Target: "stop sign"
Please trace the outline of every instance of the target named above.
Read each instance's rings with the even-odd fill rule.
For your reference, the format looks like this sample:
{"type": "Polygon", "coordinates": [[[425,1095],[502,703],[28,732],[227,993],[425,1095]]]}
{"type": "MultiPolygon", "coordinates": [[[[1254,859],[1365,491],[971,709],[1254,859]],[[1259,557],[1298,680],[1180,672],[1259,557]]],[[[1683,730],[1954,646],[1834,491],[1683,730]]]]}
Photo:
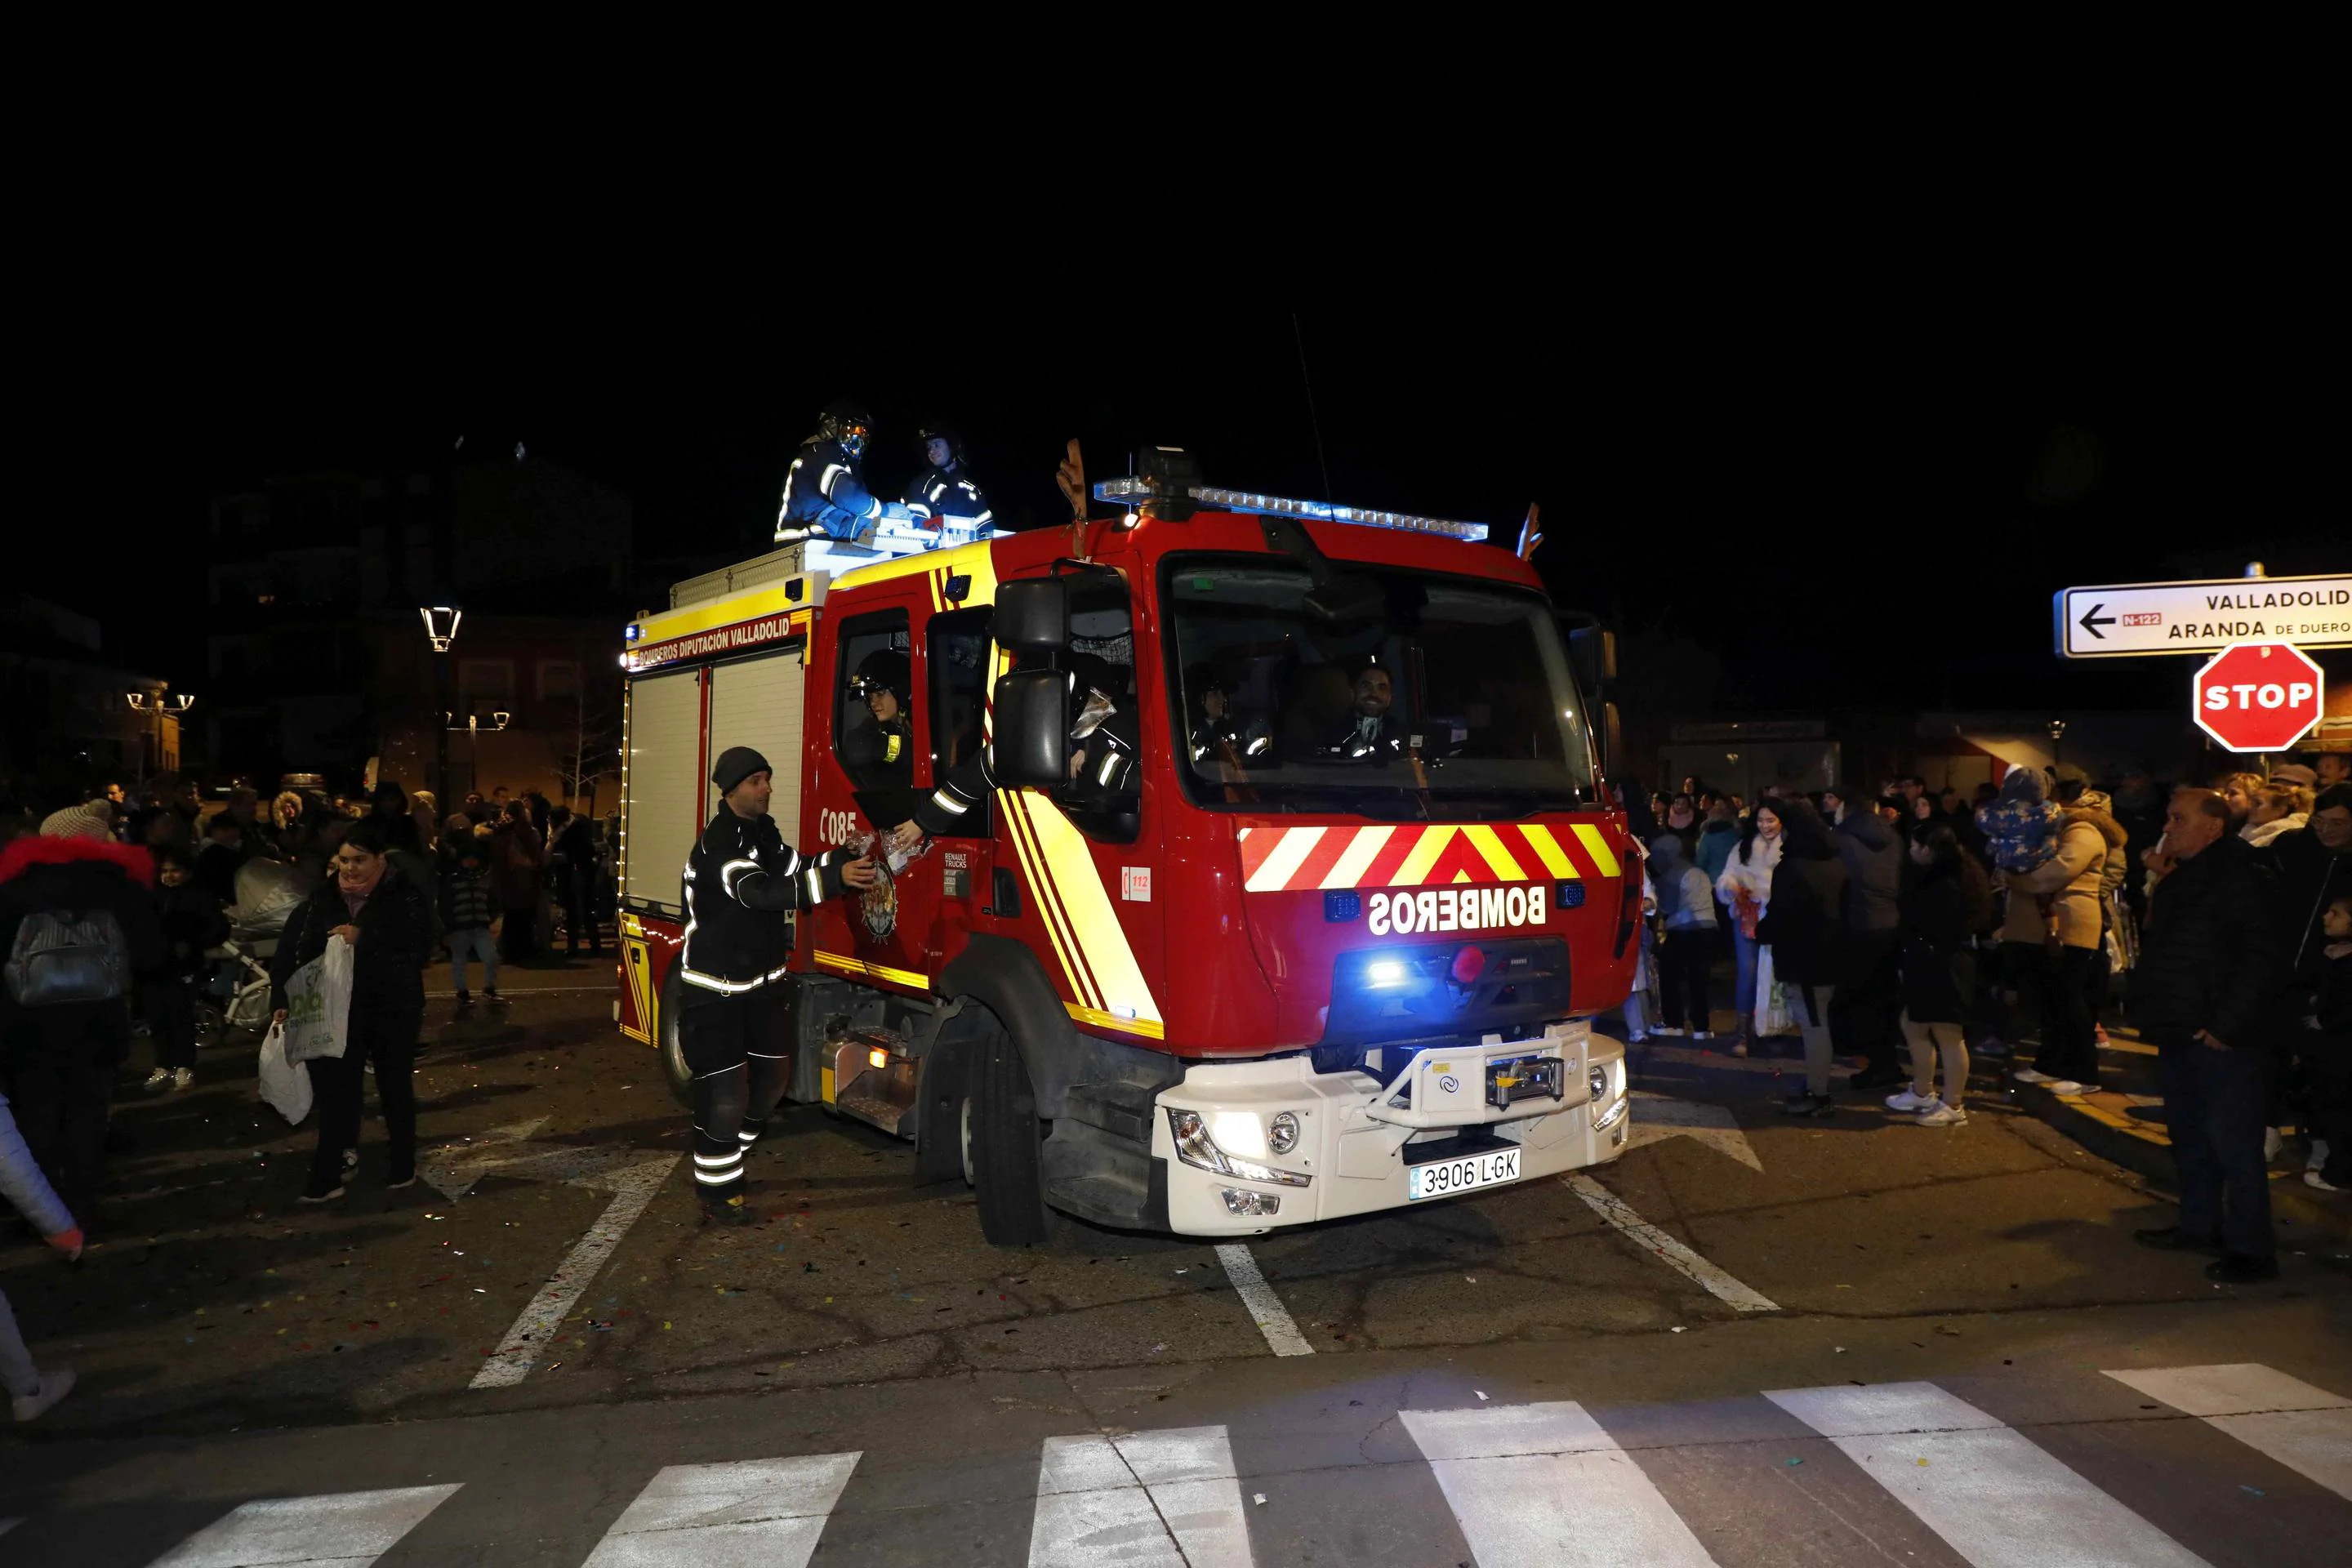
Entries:
{"type": "Polygon", "coordinates": [[[2283,751],[2317,723],[2322,715],[2324,682],[2319,666],[2292,644],[2281,641],[2235,643],[2208,661],[2194,679],[2195,721],[2225,748],[2237,752],[2283,751]]]}

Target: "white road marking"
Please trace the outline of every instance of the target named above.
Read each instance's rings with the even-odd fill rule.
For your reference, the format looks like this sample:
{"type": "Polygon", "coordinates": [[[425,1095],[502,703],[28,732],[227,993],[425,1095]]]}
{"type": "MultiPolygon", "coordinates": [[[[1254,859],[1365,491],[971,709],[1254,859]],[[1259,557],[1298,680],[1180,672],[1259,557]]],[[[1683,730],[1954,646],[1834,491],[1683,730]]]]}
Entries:
{"type": "Polygon", "coordinates": [[[805,1568],[861,1454],[854,1453],[666,1468],[645,1488],[606,1533],[582,1568],[805,1568]]]}
{"type": "Polygon", "coordinates": [[[1246,1244],[1230,1243],[1215,1247],[1220,1262],[1276,1357],[1313,1354],[1313,1347],[1307,1342],[1289,1313],[1264,1277],[1246,1244]]]}
{"type": "Polygon", "coordinates": [[[15,1518],[8,1519],[0,1519],[0,1535],[4,1535],[23,1521],[15,1518]]]}
{"type": "Polygon", "coordinates": [[[1645,1568],[1700,1568],[1714,1562],[1641,1468],[1580,1405],[1570,1401],[1513,1407],[1399,1413],[1424,1456],[1480,1568],[1562,1568],[1640,1563],[1645,1568]]]}
{"type": "Polygon", "coordinates": [[[248,1568],[264,1563],[278,1568],[364,1568],[390,1549],[460,1487],[453,1484],[247,1502],[154,1561],[150,1568],[248,1568]]]}
{"type": "Polygon", "coordinates": [[[2081,1568],[2126,1563],[2143,1568],[2203,1568],[2202,1561],[2020,1433],[1929,1383],[1766,1391],[1766,1397],[1829,1439],[1975,1568],[2081,1568]]]}
{"type": "Polygon", "coordinates": [[[1044,1444],[1028,1563],[1033,1568],[1252,1568],[1254,1561],[1226,1427],[1211,1426],[1130,1434],[1047,1438],[1044,1444]]]}
{"type": "Polygon", "coordinates": [[[1633,1105],[1627,1150],[1676,1137],[1686,1137],[1760,1172],[1764,1167],[1728,1107],[1683,1100],[1637,1089],[1633,1093],[1633,1105]]]}
{"type": "Polygon", "coordinates": [[[2107,1372],[2105,1375],[2209,1424],[2343,1497],[2352,1498],[2352,1402],[2260,1364],[2237,1364],[2107,1372]]]}
{"type": "Polygon", "coordinates": [[[1779,1305],[1644,1220],[1619,1198],[1586,1174],[1571,1173],[1562,1180],[1607,1223],[1739,1311],[1779,1311],[1779,1305]]]}
{"type": "Polygon", "coordinates": [[[579,1178],[583,1184],[609,1185],[616,1194],[610,1204],[527,1306],[469,1385],[476,1389],[512,1385],[524,1381],[544,1346],[635,1220],[642,1215],[667,1177],[684,1156],[674,1152],[618,1171],[599,1171],[579,1178]]]}

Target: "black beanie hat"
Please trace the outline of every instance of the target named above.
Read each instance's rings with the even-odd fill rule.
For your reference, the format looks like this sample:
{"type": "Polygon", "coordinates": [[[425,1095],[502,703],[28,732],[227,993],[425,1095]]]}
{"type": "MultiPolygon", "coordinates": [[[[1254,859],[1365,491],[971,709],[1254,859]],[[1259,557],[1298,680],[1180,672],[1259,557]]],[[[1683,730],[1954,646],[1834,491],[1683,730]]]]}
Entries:
{"type": "Polygon", "coordinates": [[[772,770],[769,762],[755,750],[747,746],[734,746],[724,751],[718,759],[711,776],[713,784],[724,794],[729,793],[753,773],[772,770]]]}

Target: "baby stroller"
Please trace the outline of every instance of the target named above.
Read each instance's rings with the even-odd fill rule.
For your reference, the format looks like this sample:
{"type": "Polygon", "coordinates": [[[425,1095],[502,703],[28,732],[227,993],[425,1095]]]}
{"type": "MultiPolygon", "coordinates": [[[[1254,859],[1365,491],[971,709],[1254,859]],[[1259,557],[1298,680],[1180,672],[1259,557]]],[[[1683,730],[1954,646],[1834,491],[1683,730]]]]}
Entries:
{"type": "Polygon", "coordinates": [[[229,941],[206,954],[215,962],[214,973],[196,1012],[199,1045],[217,1044],[231,1029],[263,1030],[269,1020],[271,983],[268,966],[287,922],[304,901],[299,869],[289,865],[256,858],[238,869],[236,879],[236,902],[224,911],[230,922],[229,941]]]}

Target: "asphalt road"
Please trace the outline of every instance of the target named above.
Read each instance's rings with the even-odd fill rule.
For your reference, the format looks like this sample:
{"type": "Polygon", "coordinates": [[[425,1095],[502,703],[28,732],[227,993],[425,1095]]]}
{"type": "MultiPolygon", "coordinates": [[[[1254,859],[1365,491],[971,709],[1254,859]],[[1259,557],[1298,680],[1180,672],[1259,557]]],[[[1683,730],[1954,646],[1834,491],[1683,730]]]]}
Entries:
{"type": "Polygon", "coordinates": [[[420,1078],[437,1189],[383,1194],[373,1143],[347,1203],[326,1214],[294,1207],[307,1141],[251,1098],[249,1047],[207,1052],[193,1093],[125,1106],[111,1198],[83,1266],[59,1268],[28,1247],[0,1253],[0,1281],[37,1348],[75,1363],[84,1385],[49,1417],[12,1436],[0,1479],[1,1553],[12,1563],[1360,1563],[2345,1562],[2352,1541],[2352,1288],[2343,1236],[2289,1229],[2280,1282],[2228,1290],[2127,1237],[2168,1215],[2160,1197],[1994,1095],[1961,1128],[1932,1132],[1861,1108],[1811,1124],[1774,1117],[1772,1064],[1653,1058],[1634,1149],[1591,1183],[1538,1183],[1229,1248],[1064,1225],[1051,1247],[1010,1254],[985,1247],[961,1184],[917,1187],[904,1147],[805,1108],[786,1112],[751,1158],[757,1227],[704,1230],[677,1161],[686,1132],[647,1053],[612,1030],[604,968],[516,975],[507,1016],[435,1023],[420,1078]]]}

